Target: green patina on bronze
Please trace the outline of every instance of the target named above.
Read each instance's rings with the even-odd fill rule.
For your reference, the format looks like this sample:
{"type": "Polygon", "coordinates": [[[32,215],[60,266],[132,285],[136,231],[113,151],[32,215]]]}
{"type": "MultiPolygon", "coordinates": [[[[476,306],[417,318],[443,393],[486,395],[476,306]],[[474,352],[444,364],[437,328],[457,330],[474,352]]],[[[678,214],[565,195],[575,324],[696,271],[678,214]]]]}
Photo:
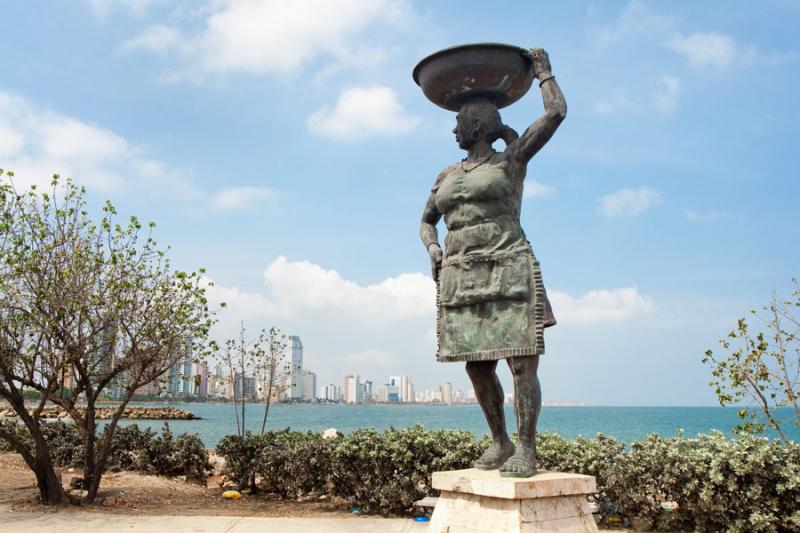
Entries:
{"type": "Polygon", "coordinates": [[[496,154],[468,172],[460,165],[451,166],[442,173],[432,189],[437,209],[443,214],[449,231],[445,239],[445,252],[439,276],[439,323],[437,360],[442,361],[463,361],[494,360],[514,356],[538,355],[544,352],[545,295],[539,267],[519,222],[522,194],[522,178],[513,174],[501,154],[496,154]]]}

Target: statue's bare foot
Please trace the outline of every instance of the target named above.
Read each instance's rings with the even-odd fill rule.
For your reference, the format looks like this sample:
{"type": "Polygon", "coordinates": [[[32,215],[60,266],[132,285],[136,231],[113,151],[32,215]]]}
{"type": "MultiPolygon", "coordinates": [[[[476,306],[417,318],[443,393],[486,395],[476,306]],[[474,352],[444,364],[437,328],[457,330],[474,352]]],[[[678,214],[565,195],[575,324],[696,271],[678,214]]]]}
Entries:
{"type": "Polygon", "coordinates": [[[502,444],[497,443],[493,443],[480,458],[478,458],[474,464],[474,468],[485,470],[499,469],[514,452],[514,446],[509,440],[502,444]]]}
{"type": "Polygon", "coordinates": [[[500,469],[500,475],[503,477],[517,477],[522,478],[534,476],[537,472],[536,461],[532,454],[518,451],[504,463],[500,469]]]}

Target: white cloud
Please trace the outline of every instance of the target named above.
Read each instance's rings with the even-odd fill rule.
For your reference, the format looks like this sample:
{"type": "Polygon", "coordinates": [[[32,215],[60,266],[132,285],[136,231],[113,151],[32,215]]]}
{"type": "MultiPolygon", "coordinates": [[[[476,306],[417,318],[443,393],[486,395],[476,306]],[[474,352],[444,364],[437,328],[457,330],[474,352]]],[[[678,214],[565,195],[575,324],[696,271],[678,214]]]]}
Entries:
{"type": "Polygon", "coordinates": [[[555,188],[549,185],[544,184],[529,178],[524,181],[523,199],[527,199],[545,196],[555,192],[555,188]]]}
{"type": "Polygon", "coordinates": [[[661,203],[661,195],[656,191],[647,187],[640,187],[635,189],[626,188],[604,196],[600,198],[598,202],[600,212],[604,215],[610,217],[614,217],[626,215],[632,216],[640,214],[655,205],[661,203]]]}
{"type": "Polygon", "coordinates": [[[593,107],[593,112],[601,114],[621,113],[640,114],[648,114],[655,111],[663,115],[669,115],[674,112],[679,102],[682,86],[680,79],[672,75],[664,74],[654,83],[654,87],[650,94],[642,94],[637,97],[632,97],[622,91],[618,90],[596,102],[593,107]]]}
{"type": "Polygon", "coordinates": [[[0,91],[0,155],[3,159],[0,163],[4,169],[14,171],[16,187],[25,188],[32,184],[47,185],[54,173],[71,178],[94,191],[104,194],[119,194],[157,190],[179,200],[221,208],[246,208],[277,194],[273,191],[260,187],[232,187],[214,195],[201,189],[181,172],[167,167],[147,154],[147,150],[130,142],[114,131],[36,105],[25,98],[0,91]]]}
{"type": "Polygon", "coordinates": [[[125,181],[123,177],[140,155],[136,149],[120,136],[109,130],[36,106],[24,98],[0,91],[0,132],[5,131],[4,136],[11,138],[12,143],[4,145],[3,151],[5,168],[15,171],[17,184],[24,187],[32,183],[47,184],[54,172],[73,177],[78,181],[103,192],[119,190],[125,181]]]}
{"type": "Polygon", "coordinates": [[[621,92],[618,91],[607,97],[601,99],[596,102],[593,107],[594,112],[602,114],[608,114],[633,110],[639,106],[629,97],[621,92]]]}
{"type": "Polygon", "coordinates": [[[672,18],[652,12],[641,2],[637,0],[632,0],[625,7],[613,25],[599,30],[597,34],[597,42],[602,46],[608,46],[630,36],[641,35],[650,35],[661,33],[668,29],[673,23],[672,18]]]}
{"type": "Polygon", "coordinates": [[[157,25],[149,28],[143,32],[128,40],[123,43],[123,48],[134,50],[139,49],[158,53],[165,52],[180,45],[183,37],[180,31],[173,27],[157,25]]]}
{"type": "MultiPolygon", "coordinates": [[[[438,381],[451,381],[453,376],[463,376],[459,365],[454,371],[452,365],[435,365],[435,286],[430,277],[419,273],[404,273],[370,284],[361,284],[347,279],[338,272],[306,261],[291,261],[279,256],[264,269],[265,292],[253,292],[217,285],[208,289],[213,308],[223,301],[229,305],[219,314],[220,322],[214,333],[218,339],[237,337],[242,319],[249,330],[276,325],[286,333],[299,335],[303,338],[305,366],[318,373],[320,382],[339,382],[343,375],[356,372],[367,378],[380,379],[392,374],[411,374],[417,382],[429,386],[438,381]],[[427,370],[421,375],[420,367],[427,370]]],[[[548,291],[561,326],[616,323],[655,311],[655,306],[649,297],[638,293],[635,287],[613,289],[597,289],[577,298],[559,291],[548,291]]]]}
{"type": "Polygon", "coordinates": [[[23,147],[25,142],[24,137],[7,124],[0,123],[0,156],[4,157],[19,152],[23,147]]]}
{"type": "Polygon", "coordinates": [[[637,317],[645,313],[652,313],[657,309],[649,297],[639,294],[636,287],[626,287],[612,290],[604,289],[592,290],[577,299],[565,293],[557,291],[548,291],[548,296],[551,301],[554,313],[560,325],[566,326],[599,324],[611,322],[619,322],[637,317]]]}
{"type": "Polygon", "coordinates": [[[354,140],[374,136],[396,136],[409,133],[420,123],[420,119],[407,114],[398,101],[393,90],[385,86],[374,86],[370,87],[353,87],[342,92],[333,108],[326,106],[317,111],[308,118],[307,124],[312,133],[339,140],[354,140]]]}
{"type": "Polygon", "coordinates": [[[282,74],[294,71],[320,57],[326,57],[340,64],[370,65],[387,57],[378,38],[366,43],[365,34],[381,37],[406,26],[413,17],[413,11],[405,0],[296,0],[289,2],[278,0],[229,0],[211,3],[198,30],[181,32],[176,26],[156,26],[129,40],[123,47],[169,52],[173,54],[178,66],[175,78],[190,78],[212,74],[239,73],[262,75],[282,74]]]}
{"type": "Polygon", "coordinates": [[[727,35],[715,32],[695,32],[686,36],[676,36],[669,40],[667,44],[673,50],[686,56],[691,67],[697,69],[704,69],[709,68],[721,70],[727,67],[743,53],[737,46],[734,39],[727,35]]]}
{"type": "Polygon", "coordinates": [[[286,316],[294,316],[310,311],[333,312],[371,324],[380,324],[424,315],[431,312],[430,306],[434,300],[434,284],[430,278],[418,273],[409,273],[386,279],[376,284],[364,286],[345,279],[336,271],[328,270],[306,261],[290,262],[284,257],[280,257],[267,267],[264,273],[266,283],[271,293],[271,299],[277,311],[286,316]]]}
{"type": "Polygon", "coordinates": [[[676,108],[681,92],[681,83],[680,79],[674,76],[665,75],[661,77],[659,88],[653,94],[653,101],[656,109],[663,114],[671,114],[676,108]]]}
{"type": "Polygon", "coordinates": [[[224,210],[241,209],[247,209],[262,204],[266,201],[276,199],[278,193],[270,188],[262,187],[232,187],[221,190],[215,195],[211,201],[211,206],[216,209],[224,210]]]}

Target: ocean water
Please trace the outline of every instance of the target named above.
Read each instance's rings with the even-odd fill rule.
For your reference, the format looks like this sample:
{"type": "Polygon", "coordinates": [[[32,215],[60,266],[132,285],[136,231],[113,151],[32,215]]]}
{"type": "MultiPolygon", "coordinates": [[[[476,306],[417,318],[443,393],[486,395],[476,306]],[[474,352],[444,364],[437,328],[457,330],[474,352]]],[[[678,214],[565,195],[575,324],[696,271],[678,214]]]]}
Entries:
{"type": "MultiPolygon", "coordinates": [[[[738,423],[737,408],[706,407],[543,407],[539,421],[538,431],[556,433],[566,438],[573,438],[579,435],[592,437],[599,433],[615,437],[623,442],[630,442],[654,433],[667,437],[676,435],[681,429],[688,438],[715,430],[729,434],[738,423]]],[[[481,411],[478,405],[413,405],[279,404],[270,407],[267,429],[289,428],[302,431],[321,431],[333,427],[346,434],[360,428],[375,428],[381,431],[390,427],[405,428],[420,424],[429,429],[456,429],[467,430],[479,437],[489,432],[481,411]]],[[[172,403],[167,405],[187,410],[203,419],[190,421],[176,420],[168,422],[173,433],[197,433],[208,448],[214,447],[224,435],[236,433],[237,427],[233,404],[172,403]]],[[[260,430],[264,406],[248,403],[245,413],[246,427],[255,433],[260,430]]],[[[122,425],[134,423],[158,432],[163,426],[163,421],[123,421],[122,425]]],[[[787,422],[784,430],[792,440],[800,441],[800,429],[787,422]]],[[[515,424],[513,409],[506,405],[506,420],[511,433],[515,424]]],[[[791,420],[792,411],[785,410],[780,414],[787,420],[791,420]]],[[[151,408],[162,404],[145,404],[151,408]]]]}

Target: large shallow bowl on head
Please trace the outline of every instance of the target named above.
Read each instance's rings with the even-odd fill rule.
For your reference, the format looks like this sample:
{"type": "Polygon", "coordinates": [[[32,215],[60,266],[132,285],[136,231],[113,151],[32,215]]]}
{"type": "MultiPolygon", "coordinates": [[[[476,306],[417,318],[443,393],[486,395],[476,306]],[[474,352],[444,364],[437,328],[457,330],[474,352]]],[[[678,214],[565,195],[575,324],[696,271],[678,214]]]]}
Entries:
{"type": "Polygon", "coordinates": [[[520,99],[530,88],[533,80],[532,71],[532,61],[527,50],[516,46],[494,43],[481,43],[452,47],[437,52],[421,60],[414,69],[413,78],[428,99],[439,106],[452,111],[458,111],[463,103],[473,99],[484,98],[492,101],[500,108],[510,105],[520,99]]]}

